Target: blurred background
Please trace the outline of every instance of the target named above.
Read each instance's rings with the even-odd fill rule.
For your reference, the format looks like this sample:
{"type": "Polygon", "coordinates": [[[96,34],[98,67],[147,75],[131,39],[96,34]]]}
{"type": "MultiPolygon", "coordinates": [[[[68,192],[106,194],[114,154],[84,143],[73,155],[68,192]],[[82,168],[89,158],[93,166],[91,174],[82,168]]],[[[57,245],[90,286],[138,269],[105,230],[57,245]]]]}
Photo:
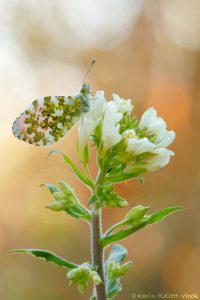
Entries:
{"type": "MultiPolygon", "coordinates": [[[[89,230],[87,224],[81,223],[62,213],[55,213],[43,207],[52,200],[47,191],[39,186],[43,182],[55,183],[62,178],[72,185],[83,202],[87,205],[89,193],[77,180],[59,157],[45,158],[51,148],[39,148],[28,145],[14,138],[11,131],[12,122],[25,108],[29,102],[41,96],[52,95],[72,95],[79,89],[85,72],[92,58],[96,57],[97,63],[89,75],[88,79],[93,91],[104,90],[107,99],[111,99],[112,91],[125,98],[131,98],[135,106],[135,112],[140,115],[145,109],[154,106],[167,122],[168,128],[176,131],[177,137],[172,147],[176,154],[167,167],[156,172],[145,175],[145,184],[140,186],[137,180],[116,186],[116,190],[129,200],[130,206],[125,209],[104,209],[103,215],[104,229],[121,219],[132,206],[140,204],[153,206],[151,212],[172,205],[183,205],[188,209],[172,216],[160,224],[147,228],[121,243],[129,249],[128,259],[134,260],[134,266],[123,280],[123,290],[116,299],[130,299],[133,293],[167,293],[200,292],[199,280],[200,274],[199,196],[200,174],[199,164],[200,142],[199,136],[200,124],[200,2],[196,0],[156,0],[104,0],[100,1],[88,0],[83,1],[73,0],[0,0],[0,86],[0,155],[1,159],[0,178],[1,203],[0,220],[0,300],[41,300],[88,299],[92,291],[91,286],[82,298],[74,287],[69,289],[64,270],[22,254],[4,257],[3,252],[12,248],[46,248],[78,263],[90,260],[89,230]]],[[[58,143],[55,147],[65,152],[76,162],[76,145],[77,129],[73,128],[64,140],[58,143]]],[[[94,177],[96,173],[94,153],[92,151],[90,168],[94,177]]]]}

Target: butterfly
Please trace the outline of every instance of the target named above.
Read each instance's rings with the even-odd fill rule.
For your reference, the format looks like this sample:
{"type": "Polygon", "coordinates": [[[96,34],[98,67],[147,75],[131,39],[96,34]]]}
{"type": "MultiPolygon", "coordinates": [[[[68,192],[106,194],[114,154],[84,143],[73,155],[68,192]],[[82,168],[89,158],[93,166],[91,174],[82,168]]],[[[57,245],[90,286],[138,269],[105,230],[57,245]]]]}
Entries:
{"type": "MultiPolygon", "coordinates": [[[[20,114],[18,118],[16,118],[13,124],[12,129],[14,136],[21,140],[33,145],[40,146],[49,146],[56,142],[66,135],[69,130],[73,125],[77,123],[80,119],[82,115],[90,110],[90,85],[83,83],[81,89],[79,93],[74,96],[52,96],[42,97],[32,102],[23,113],[20,114]]],[[[84,82],[86,77],[95,61],[93,60],[84,78],[83,82],[84,82]]]]}
{"type": "Polygon", "coordinates": [[[48,146],[56,142],[63,137],[64,137],[71,127],[80,119],[82,115],[90,110],[90,89],[89,85],[83,84],[81,89],[79,93],[74,97],[70,96],[52,96],[42,97],[32,102],[27,108],[14,122],[12,128],[13,134],[19,139],[34,145],[39,146],[48,146]]]}

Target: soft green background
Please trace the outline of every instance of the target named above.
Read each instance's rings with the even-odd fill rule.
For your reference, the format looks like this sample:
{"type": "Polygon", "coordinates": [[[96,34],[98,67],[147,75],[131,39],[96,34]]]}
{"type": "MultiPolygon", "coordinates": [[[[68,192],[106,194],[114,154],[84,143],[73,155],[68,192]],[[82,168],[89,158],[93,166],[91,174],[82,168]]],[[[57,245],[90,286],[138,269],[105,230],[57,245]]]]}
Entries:
{"type": "MultiPolygon", "coordinates": [[[[75,287],[69,289],[64,270],[22,254],[7,256],[2,255],[6,249],[21,247],[35,247],[46,248],[78,263],[88,260],[90,255],[89,232],[87,225],[72,219],[61,213],[55,213],[45,209],[44,205],[51,201],[48,192],[38,186],[43,182],[56,183],[60,178],[70,182],[85,205],[89,195],[87,189],[82,187],[58,157],[46,158],[49,149],[33,147],[17,140],[12,136],[11,127],[13,121],[29,102],[42,95],[66,95],[75,93],[81,84],[84,72],[93,57],[97,57],[97,64],[91,72],[88,79],[93,91],[103,89],[109,100],[113,91],[126,98],[133,99],[136,113],[140,114],[146,108],[154,106],[167,121],[169,128],[176,131],[177,137],[172,147],[176,154],[167,167],[157,172],[145,175],[145,184],[141,186],[135,181],[119,185],[116,189],[131,202],[128,209],[105,209],[103,217],[105,229],[118,220],[135,204],[152,205],[152,211],[172,205],[183,205],[189,209],[172,216],[162,223],[149,227],[122,243],[129,249],[128,259],[134,260],[134,266],[123,280],[124,289],[117,299],[131,299],[132,293],[165,293],[199,292],[200,263],[199,212],[199,193],[200,173],[199,169],[200,67],[200,2],[184,0],[145,0],[87,0],[83,1],[57,0],[0,0],[0,69],[1,88],[0,93],[0,156],[1,160],[0,177],[1,204],[0,215],[0,300],[47,300],[82,299],[75,287]]],[[[65,152],[75,160],[76,139],[77,131],[75,127],[56,147],[65,152]]],[[[96,171],[94,156],[92,152],[91,170],[94,176],[96,171]]],[[[82,298],[88,299],[91,289],[82,298]]]]}

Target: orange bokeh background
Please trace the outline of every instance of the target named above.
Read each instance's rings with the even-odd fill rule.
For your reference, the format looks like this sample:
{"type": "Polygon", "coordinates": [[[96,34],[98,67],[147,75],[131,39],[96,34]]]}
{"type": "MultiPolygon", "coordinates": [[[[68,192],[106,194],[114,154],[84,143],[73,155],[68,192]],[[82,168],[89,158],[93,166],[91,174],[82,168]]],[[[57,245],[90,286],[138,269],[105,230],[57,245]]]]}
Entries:
{"type": "MultiPolygon", "coordinates": [[[[1,192],[0,229],[0,300],[45,300],[82,299],[76,288],[69,288],[64,270],[22,254],[9,256],[3,254],[7,249],[18,248],[46,248],[78,263],[90,260],[90,239],[88,226],[67,216],[63,213],[56,213],[43,208],[51,199],[47,190],[38,186],[46,181],[56,184],[58,180],[62,179],[70,183],[84,204],[88,205],[89,192],[77,180],[59,157],[53,156],[47,160],[46,156],[51,148],[33,147],[14,138],[11,131],[12,122],[24,109],[29,102],[43,95],[72,95],[79,89],[84,74],[92,58],[96,56],[97,62],[88,79],[93,91],[104,90],[108,101],[114,91],[124,98],[132,98],[135,108],[135,113],[139,115],[149,107],[154,106],[167,123],[169,128],[176,131],[176,139],[171,148],[176,154],[167,167],[158,171],[146,175],[144,185],[139,185],[138,180],[116,186],[116,190],[129,201],[129,207],[125,209],[104,208],[103,215],[104,229],[121,219],[132,206],[140,204],[152,206],[151,212],[172,205],[183,205],[188,209],[172,216],[163,222],[145,229],[121,243],[129,249],[128,259],[134,262],[132,269],[123,279],[123,290],[116,299],[131,299],[133,293],[199,293],[200,261],[199,213],[200,175],[199,163],[200,143],[199,134],[200,104],[200,1],[175,0],[167,1],[143,0],[64,1],[0,0],[1,8],[0,16],[1,30],[0,65],[1,69],[0,110],[0,149],[1,155],[0,188],[1,192]]],[[[67,154],[77,163],[76,149],[77,127],[74,127],[63,140],[54,146],[67,154]]],[[[96,175],[95,153],[92,148],[90,168],[92,175],[96,175]]],[[[91,286],[82,298],[87,300],[92,292],[91,286]]]]}

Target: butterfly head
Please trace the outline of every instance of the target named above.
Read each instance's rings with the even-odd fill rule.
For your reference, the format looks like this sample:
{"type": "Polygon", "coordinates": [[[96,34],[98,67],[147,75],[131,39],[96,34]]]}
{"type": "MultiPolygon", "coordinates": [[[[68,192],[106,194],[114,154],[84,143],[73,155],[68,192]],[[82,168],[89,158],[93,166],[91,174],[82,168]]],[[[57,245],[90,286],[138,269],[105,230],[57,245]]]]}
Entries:
{"type": "Polygon", "coordinates": [[[81,94],[85,95],[89,95],[90,93],[90,85],[85,83],[83,83],[81,88],[81,92],[80,90],[81,94]]]}

